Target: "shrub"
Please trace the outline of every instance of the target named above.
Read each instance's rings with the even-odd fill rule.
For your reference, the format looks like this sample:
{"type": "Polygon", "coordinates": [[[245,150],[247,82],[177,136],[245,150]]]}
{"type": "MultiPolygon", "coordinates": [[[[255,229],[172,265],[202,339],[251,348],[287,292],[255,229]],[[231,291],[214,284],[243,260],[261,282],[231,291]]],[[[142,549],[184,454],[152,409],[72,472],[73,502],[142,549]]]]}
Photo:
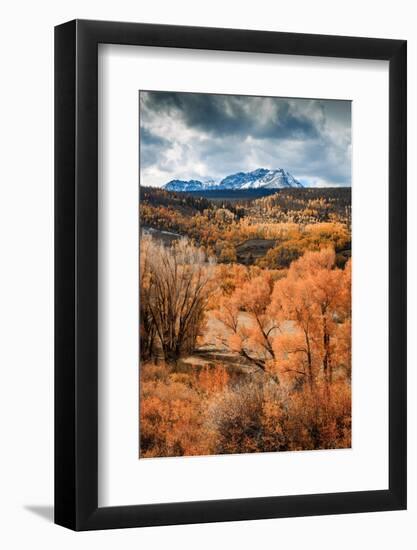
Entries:
{"type": "Polygon", "coordinates": [[[227,390],[218,396],[211,404],[210,413],[210,427],[215,432],[213,453],[218,454],[287,451],[319,449],[347,448],[351,446],[351,411],[350,386],[344,382],[335,383],[330,396],[324,383],[318,385],[313,392],[306,386],[296,391],[288,391],[273,384],[266,385],[250,382],[227,390]]]}

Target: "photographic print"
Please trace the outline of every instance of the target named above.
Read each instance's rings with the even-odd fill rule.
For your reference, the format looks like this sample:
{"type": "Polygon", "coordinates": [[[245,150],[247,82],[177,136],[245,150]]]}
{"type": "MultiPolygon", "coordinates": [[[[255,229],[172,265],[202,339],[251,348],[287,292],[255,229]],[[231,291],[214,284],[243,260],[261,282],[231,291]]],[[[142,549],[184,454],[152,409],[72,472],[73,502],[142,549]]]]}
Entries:
{"type": "Polygon", "coordinates": [[[139,458],[168,457],[351,448],[351,102],[346,100],[271,97],[159,91],[139,91],[139,187],[140,268],[139,287],[139,458]]]}

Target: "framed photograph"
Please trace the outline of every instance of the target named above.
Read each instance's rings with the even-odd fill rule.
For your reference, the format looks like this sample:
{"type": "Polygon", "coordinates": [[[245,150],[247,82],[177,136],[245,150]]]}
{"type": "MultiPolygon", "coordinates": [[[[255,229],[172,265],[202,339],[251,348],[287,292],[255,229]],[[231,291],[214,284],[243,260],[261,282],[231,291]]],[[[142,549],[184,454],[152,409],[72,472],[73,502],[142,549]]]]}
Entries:
{"type": "Polygon", "coordinates": [[[55,304],[55,523],[76,530],[86,530],[406,509],[406,41],[395,40],[75,20],[55,28],[55,304]]]}

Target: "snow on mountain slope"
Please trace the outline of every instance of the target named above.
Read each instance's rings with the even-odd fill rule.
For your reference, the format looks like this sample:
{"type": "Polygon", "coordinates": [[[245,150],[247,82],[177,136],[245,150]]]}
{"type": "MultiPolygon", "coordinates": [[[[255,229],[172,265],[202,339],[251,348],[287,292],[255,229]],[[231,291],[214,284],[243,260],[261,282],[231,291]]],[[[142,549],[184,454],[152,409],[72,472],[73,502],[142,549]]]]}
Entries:
{"type": "Polygon", "coordinates": [[[261,189],[259,188],[272,189],[292,188],[296,187],[301,188],[304,186],[287,171],[281,168],[273,170],[259,168],[250,172],[240,172],[227,176],[218,183],[216,181],[206,178],[204,182],[197,180],[172,180],[163,186],[166,190],[177,191],[208,191],[212,189],[226,189],[230,190],[251,189],[261,189]]]}
{"type": "Polygon", "coordinates": [[[182,180],[178,180],[174,179],[176,180],[172,180],[163,186],[164,189],[171,191],[178,191],[182,192],[187,191],[196,191],[209,190],[214,187],[214,184],[210,182],[205,183],[198,180],[192,180],[186,181],[182,180]]]}
{"type": "MultiPolygon", "coordinates": [[[[264,175],[251,183],[249,188],[265,188],[270,189],[279,188],[302,187],[304,186],[297,180],[288,172],[283,169],[278,169],[276,170],[270,170],[264,175]]],[[[247,188],[247,183],[244,187],[247,188]]]]}

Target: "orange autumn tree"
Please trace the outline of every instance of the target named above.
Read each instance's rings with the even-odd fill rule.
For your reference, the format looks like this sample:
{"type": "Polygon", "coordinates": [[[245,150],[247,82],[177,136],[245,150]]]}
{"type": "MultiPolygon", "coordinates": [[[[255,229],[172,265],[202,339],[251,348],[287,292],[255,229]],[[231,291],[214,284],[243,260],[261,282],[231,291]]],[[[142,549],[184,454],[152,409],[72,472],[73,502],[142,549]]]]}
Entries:
{"type": "Polygon", "coordinates": [[[266,272],[262,272],[234,290],[231,295],[221,297],[220,306],[215,312],[215,316],[222,324],[227,329],[217,336],[218,340],[232,351],[240,355],[244,360],[272,378],[275,382],[279,383],[278,373],[271,373],[268,369],[268,363],[276,358],[273,343],[274,336],[279,329],[278,322],[268,313],[273,286],[273,282],[270,275],[266,272]]]}
{"type": "Polygon", "coordinates": [[[312,390],[318,379],[323,379],[328,388],[332,385],[335,370],[343,366],[346,372],[350,372],[350,358],[347,353],[350,348],[350,303],[351,299],[350,282],[350,261],[345,270],[335,269],[335,252],[331,249],[324,249],[318,252],[309,252],[291,265],[287,278],[276,282],[271,300],[270,315],[293,322],[293,329],[277,337],[273,343],[277,359],[276,366],[281,374],[287,374],[301,382],[306,381],[312,390]]]}
{"type": "Polygon", "coordinates": [[[315,314],[315,307],[313,289],[311,283],[301,280],[293,280],[287,278],[277,282],[275,286],[269,310],[270,315],[283,321],[291,322],[287,331],[281,333],[274,339],[273,346],[275,357],[273,368],[277,369],[280,375],[291,375],[287,378],[299,380],[303,383],[307,382],[310,388],[314,387],[317,374],[320,364],[320,353],[317,348],[318,338],[317,340],[318,327],[317,318],[315,314]]]}
{"type": "Polygon", "coordinates": [[[345,373],[350,373],[350,261],[344,270],[335,269],[335,251],[327,247],[317,252],[306,252],[303,257],[291,264],[287,277],[273,283],[270,275],[265,271],[221,299],[216,315],[226,330],[218,338],[228,349],[238,354],[247,362],[253,365],[279,383],[282,377],[297,386],[306,384],[313,391],[317,381],[323,379],[327,387],[332,386],[334,371],[343,368],[345,373]]]}

